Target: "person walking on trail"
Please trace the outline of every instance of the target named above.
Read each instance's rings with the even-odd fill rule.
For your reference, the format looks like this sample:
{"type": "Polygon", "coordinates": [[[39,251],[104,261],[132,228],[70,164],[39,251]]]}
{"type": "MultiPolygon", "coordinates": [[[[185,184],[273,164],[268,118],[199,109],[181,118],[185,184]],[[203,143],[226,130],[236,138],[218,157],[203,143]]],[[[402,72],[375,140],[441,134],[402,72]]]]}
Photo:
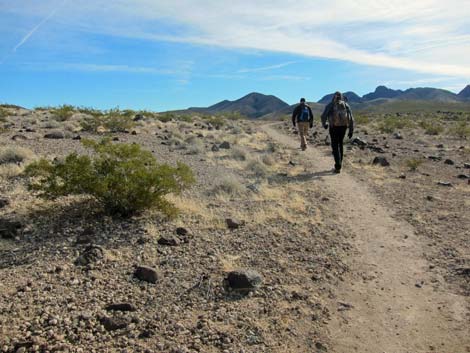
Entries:
{"type": "Polygon", "coordinates": [[[351,140],[354,129],[354,120],[352,112],[349,106],[340,91],[335,93],[332,100],[325,108],[321,116],[322,125],[325,129],[329,129],[332,150],[335,162],[334,169],[335,173],[340,173],[343,159],[343,142],[347,129],[348,131],[348,136],[351,140]]]}
{"type": "Polygon", "coordinates": [[[297,123],[298,132],[300,137],[301,149],[304,151],[307,147],[307,143],[306,139],[308,135],[308,130],[313,127],[313,113],[310,107],[306,103],[305,98],[300,98],[300,104],[296,106],[292,114],[292,123],[295,128],[297,123]]]}

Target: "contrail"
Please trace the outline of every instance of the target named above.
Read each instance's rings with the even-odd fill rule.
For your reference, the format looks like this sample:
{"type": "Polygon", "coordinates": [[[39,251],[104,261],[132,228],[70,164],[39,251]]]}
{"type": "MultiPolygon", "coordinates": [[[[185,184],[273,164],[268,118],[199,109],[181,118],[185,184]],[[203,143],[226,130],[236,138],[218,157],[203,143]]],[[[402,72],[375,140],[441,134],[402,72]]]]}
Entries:
{"type": "Polygon", "coordinates": [[[56,8],[53,10],[38,24],[29,32],[25,35],[17,45],[13,48],[12,52],[16,52],[16,50],[24,44],[39,28],[51,18],[55,15],[59,8],[63,6],[67,0],[63,0],[61,4],[56,8]]]}

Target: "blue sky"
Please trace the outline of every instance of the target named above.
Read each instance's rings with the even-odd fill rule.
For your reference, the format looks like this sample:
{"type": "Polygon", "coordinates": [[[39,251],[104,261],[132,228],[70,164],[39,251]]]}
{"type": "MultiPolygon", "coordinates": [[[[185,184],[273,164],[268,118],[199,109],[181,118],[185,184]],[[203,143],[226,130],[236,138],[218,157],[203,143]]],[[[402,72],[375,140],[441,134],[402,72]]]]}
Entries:
{"type": "Polygon", "coordinates": [[[470,0],[421,0],[416,2],[400,0],[316,0],[225,1],[205,0],[175,0],[171,1],[145,0],[84,0],[77,2],[69,0],[0,0],[0,101],[30,107],[49,105],[69,104],[107,109],[113,107],[156,110],[160,111],[212,104],[224,99],[236,99],[252,91],[275,95],[289,103],[297,102],[301,96],[314,101],[335,90],[351,90],[361,95],[374,90],[377,85],[384,84],[392,88],[438,87],[457,92],[470,82],[470,0]]]}

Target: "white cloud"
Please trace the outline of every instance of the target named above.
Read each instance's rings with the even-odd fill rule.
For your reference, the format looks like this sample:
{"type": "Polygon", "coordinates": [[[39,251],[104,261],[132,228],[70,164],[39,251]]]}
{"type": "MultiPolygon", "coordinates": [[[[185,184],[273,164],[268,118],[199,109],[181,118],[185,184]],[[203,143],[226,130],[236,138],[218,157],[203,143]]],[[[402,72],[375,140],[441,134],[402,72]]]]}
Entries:
{"type": "Polygon", "coordinates": [[[293,64],[297,62],[294,61],[291,61],[287,62],[278,64],[261,67],[253,68],[245,68],[238,70],[238,73],[244,73],[257,72],[273,70],[282,68],[293,64]]]}
{"type": "MultiPolygon", "coordinates": [[[[93,1],[89,0],[68,4],[67,11],[61,11],[62,17],[57,19],[65,26],[73,26],[81,30],[126,37],[191,43],[232,48],[264,50],[289,53],[312,57],[344,60],[360,64],[402,69],[429,74],[446,75],[469,79],[470,75],[468,60],[470,56],[470,1],[462,0],[358,0],[354,1],[348,0],[240,0],[228,3],[220,0],[177,0],[171,1],[137,0],[93,1]]],[[[20,0],[21,5],[11,5],[10,11],[23,12],[29,9],[42,15],[36,1],[20,0]]],[[[45,4],[55,1],[45,0],[45,4]]]]}

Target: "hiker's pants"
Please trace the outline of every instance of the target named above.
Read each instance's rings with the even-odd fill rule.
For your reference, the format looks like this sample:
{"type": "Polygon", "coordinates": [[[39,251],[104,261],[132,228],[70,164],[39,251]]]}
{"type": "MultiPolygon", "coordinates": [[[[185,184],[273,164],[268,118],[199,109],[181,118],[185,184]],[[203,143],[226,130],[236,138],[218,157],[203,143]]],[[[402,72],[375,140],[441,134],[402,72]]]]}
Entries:
{"type": "Polygon", "coordinates": [[[301,148],[304,149],[305,149],[307,145],[307,141],[306,140],[308,136],[309,124],[309,122],[299,122],[297,123],[298,127],[298,130],[300,138],[301,148]]]}
{"type": "Polygon", "coordinates": [[[342,165],[343,155],[343,141],[346,133],[347,127],[345,126],[336,126],[338,127],[332,126],[334,127],[330,127],[329,134],[330,132],[331,145],[334,158],[335,162],[335,169],[340,170],[342,165]]]}

